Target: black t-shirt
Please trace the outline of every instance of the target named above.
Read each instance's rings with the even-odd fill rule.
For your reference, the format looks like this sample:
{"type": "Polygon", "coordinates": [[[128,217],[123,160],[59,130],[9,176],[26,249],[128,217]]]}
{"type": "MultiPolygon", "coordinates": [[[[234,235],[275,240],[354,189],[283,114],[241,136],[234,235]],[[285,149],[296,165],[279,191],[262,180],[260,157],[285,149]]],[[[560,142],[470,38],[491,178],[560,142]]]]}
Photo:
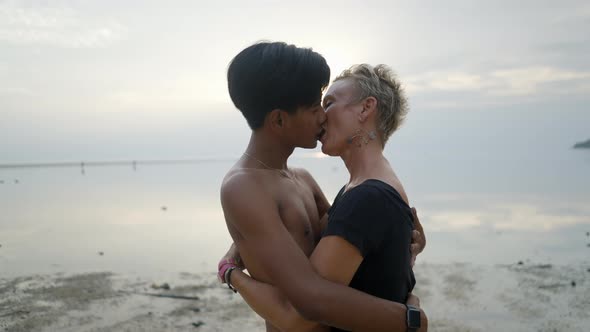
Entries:
{"type": "MultiPolygon", "coordinates": [[[[370,179],[344,193],[343,187],[337,195],[329,212],[329,220],[323,236],[340,236],[357,248],[363,257],[363,261],[356,272],[349,286],[366,293],[395,302],[405,303],[408,295],[412,290],[415,284],[414,274],[410,266],[411,252],[410,254],[411,233],[414,228],[411,210],[395,189],[388,184],[379,180],[370,179]]],[[[343,331],[333,327],[332,331],[343,331]]]]}

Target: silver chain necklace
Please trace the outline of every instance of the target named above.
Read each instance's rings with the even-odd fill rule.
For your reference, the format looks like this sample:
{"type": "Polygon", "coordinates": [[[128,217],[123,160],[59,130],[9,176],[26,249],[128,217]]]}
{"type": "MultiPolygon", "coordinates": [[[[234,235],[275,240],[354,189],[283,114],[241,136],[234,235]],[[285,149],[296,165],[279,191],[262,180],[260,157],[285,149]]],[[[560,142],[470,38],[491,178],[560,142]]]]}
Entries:
{"type": "Polygon", "coordinates": [[[291,178],[291,177],[287,170],[275,168],[268,166],[268,165],[257,158],[253,156],[246,152],[243,153],[243,154],[248,157],[256,161],[264,167],[269,170],[271,170],[278,171],[280,175],[287,178],[291,178]]]}

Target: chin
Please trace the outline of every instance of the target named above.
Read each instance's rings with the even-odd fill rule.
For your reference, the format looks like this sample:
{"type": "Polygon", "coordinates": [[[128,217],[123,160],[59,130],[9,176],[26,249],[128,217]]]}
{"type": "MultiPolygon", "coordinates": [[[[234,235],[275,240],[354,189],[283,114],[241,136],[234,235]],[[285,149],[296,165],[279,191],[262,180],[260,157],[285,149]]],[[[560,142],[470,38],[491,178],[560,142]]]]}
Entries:
{"type": "Polygon", "coordinates": [[[330,156],[337,156],[337,155],[330,151],[326,146],[327,145],[322,145],[322,148],[321,149],[323,154],[330,156]]]}
{"type": "Polygon", "coordinates": [[[313,141],[315,142],[309,144],[305,144],[301,145],[301,148],[308,149],[313,149],[317,147],[317,141],[313,141]]]}

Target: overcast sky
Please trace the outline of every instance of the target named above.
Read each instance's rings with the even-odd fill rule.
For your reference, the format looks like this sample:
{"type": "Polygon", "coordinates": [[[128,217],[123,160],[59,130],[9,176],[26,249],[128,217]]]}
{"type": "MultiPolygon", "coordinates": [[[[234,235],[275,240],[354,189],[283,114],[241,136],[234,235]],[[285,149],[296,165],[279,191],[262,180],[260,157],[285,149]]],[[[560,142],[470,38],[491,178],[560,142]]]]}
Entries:
{"type": "Polygon", "coordinates": [[[225,72],[230,59],[246,46],[261,39],[286,41],[300,46],[311,47],[325,56],[334,74],[354,63],[386,63],[393,67],[405,84],[416,119],[426,120],[431,116],[452,123],[461,122],[467,112],[479,112],[485,118],[496,116],[509,119],[511,110],[525,117],[568,118],[565,123],[553,128],[566,134],[572,130],[570,124],[578,125],[573,133],[580,135],[585,129],[590,139],[590,59],[590,3],[585,1],[221,1],[206,4],[196,1],[0,1],[0,162],[92,158],[161,157],[161,152],[182,144],[186,146],[165,157],[185,157],[200,153],[190,149],[193,140],[224,131],[230,136],[236,127],[246,133],[245,122],[237,116],[227,94],[225,72]],[[144,149],[138,156],[132,151],[144,149]]]}

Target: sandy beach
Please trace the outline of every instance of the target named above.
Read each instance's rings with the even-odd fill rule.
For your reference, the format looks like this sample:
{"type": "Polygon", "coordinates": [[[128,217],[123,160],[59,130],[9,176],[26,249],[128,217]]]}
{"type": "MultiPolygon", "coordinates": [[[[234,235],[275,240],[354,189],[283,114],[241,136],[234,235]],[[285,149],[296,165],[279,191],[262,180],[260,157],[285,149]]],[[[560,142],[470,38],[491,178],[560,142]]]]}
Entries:
{"type": "MultiPolygon", "coordinates": [[[[98,272],[76,275],[35,275],[0,280],[0,329],[4,331],[238,331],[263,331],[263,322],[248,307],[239,296],[218,284],[213,273],[199,274],[179,273],[175,280],[155,280],[119,275],[107,272],[98,272]]],[[[560,266],[522,262],[522,264],[488,266],[471,264],[439,264],[419,263],[415,270],[418,282],[415,292],[430,316],[430,331],[583,331],[590,322],[590,264],[581,264],[560,266]]]]}

